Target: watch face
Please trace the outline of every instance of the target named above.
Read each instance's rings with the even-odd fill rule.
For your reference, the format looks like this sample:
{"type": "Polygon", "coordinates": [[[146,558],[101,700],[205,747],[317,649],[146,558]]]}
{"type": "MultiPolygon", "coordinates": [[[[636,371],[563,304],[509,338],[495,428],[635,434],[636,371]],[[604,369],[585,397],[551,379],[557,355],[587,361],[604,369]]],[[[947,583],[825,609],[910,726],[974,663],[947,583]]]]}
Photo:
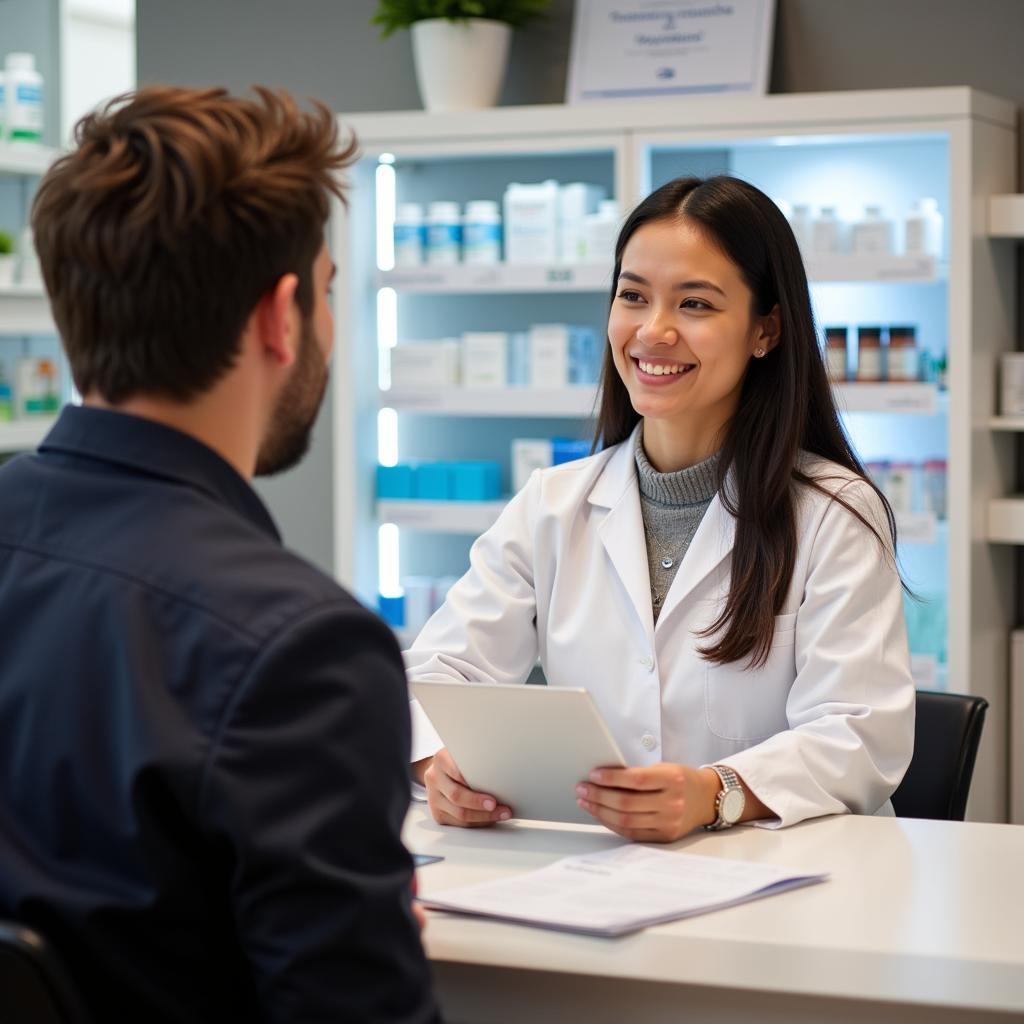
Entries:
{"type": "Polygon", "coordinates": [[[745,800],[744,794],[742,788],[734,788],[726,792],[723,796],[720,808],[722,818],[726,821],[732,823],[736,822],[742,814],[744,808],[745,800]]]}

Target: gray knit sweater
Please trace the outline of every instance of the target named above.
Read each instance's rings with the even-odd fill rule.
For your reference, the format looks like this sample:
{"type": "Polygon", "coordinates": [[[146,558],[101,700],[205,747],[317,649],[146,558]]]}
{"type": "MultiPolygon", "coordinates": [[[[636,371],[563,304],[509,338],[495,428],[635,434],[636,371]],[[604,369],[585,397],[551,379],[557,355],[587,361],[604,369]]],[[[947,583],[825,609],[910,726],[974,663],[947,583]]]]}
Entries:
{"type": "Polygon", "coordinates": [[[659,473],[649,462],[643,448],[641,430],[636,434],[635,457],[648,561],[653,616],[656,623],[670,586],[680,564],[715,493],[719,453],[693,466],[671,473],[659,473]]]}

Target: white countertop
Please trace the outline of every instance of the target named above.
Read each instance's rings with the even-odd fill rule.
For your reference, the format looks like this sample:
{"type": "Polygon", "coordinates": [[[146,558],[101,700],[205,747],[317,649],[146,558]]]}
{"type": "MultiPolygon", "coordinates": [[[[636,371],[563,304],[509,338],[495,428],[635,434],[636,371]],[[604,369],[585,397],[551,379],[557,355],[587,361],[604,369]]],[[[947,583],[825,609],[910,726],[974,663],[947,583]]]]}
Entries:
{"type": "MultiPolygon", "coordinates": [[[[796,868],[830,872],[828,882],[615,939],[598,939],[449,914],[431,913],[424,939],[430,958],[439,962],[773,992],[1024,1013],[1024,827],[855,816],[835,816],[776,831],[742,827],[715,834],[701,832],[667,848],[702,854],[771,862],[796,868]]],[[[537,868],[561,857],[604,849],[624,841],[601,828],[516,822],[484,830],[443,829],[431,820],[422,805],[413,805],[404,836],[413,851],[444,855],[445,861],[418,869],[421,894],[537,868]]]]}

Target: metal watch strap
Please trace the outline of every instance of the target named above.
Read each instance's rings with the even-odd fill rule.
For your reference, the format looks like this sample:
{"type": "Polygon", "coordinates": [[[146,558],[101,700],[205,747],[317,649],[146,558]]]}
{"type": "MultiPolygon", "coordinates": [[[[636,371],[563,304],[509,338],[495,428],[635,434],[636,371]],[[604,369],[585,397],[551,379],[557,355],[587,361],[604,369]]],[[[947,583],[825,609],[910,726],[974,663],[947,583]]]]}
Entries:
{"type": "Polygon", "coordinates": [[[719,830],[730,827],[735,823],[724,819],[722,815],[723,800],[728,792],[734,789],[741,789],[739,777],[732,769],[724,765],[711,765],[712,770],[714,770],[721,780],[722,788],[716,796],[715,804],[716,820],[712,823],[705,826],[706,830],[719,830]]]}

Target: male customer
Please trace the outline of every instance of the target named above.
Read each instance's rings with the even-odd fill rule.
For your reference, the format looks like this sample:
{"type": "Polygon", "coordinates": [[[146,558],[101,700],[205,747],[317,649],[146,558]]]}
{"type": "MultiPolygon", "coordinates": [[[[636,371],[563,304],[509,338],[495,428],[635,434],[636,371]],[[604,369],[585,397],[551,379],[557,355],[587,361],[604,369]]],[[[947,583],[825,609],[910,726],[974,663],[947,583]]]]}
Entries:
{"type": "Polygon", "coordinates": [[[37,452],[0,469],[0,912],[38,928],[62,954],[98,1022],[308,1021],[427,1022],[437,1017],[410,897],[412,862],[398,834],[408,802],[409,709],[400,654],[387,628],[323,574],[285,550],[249,479],[290,466],[301,457],[324,392],[333,328],[328,296],[333,267],[323,239],[330,194],[342,195],[335,175],[353,159],[325,107],[302,113],[288,96],[260,89],[248,100],[217,91],[152,87],[117,102],[78,125],[76,147],[44,176],[33,207],[33,225],[47,289],[83,407],[67,407],[37,452]]]}

